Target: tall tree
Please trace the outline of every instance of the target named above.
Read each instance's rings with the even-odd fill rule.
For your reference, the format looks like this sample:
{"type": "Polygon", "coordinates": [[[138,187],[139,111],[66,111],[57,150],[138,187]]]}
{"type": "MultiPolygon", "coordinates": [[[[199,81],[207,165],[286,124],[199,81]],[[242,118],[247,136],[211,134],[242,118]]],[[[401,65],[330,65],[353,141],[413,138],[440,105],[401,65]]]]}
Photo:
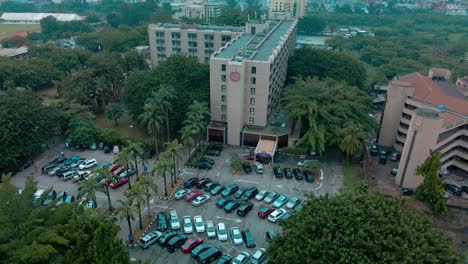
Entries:
{"type": "Polygon", "coordinates": [[[117,127],[118,125],[118,120],[124,113],[125,112],[123,107],[122,104],[118,103],[109,103],[106,107],[105,111],[105,115],[108,120],[113,120],[114,122],[114,126],[117,127]]]}
{"type": "Polygon", "coordinates": [[[117,209],[117,212],[120,216],[120,220],[126,219],[127,221],[128,226],[129,230],[129,238],[133,238],[133,233],[132,229],[131,220],[134,220],[134,214],[137,210],[137,209],[133,204],[133,200],[132,200],[128,198],[124,200],[116,200],[119,205],[117,209]]]}
{"type": "Polygon", "coordinates": [[[173,183],[177,184],[177,179],[179,175],[179,156],[181,152],[183,149],[183,145],[180,144],[176,138],[175,140],[166,143],[167,147],[167,152],[168,152],[172,155],[173,165],[173,173],[174,177],[170,179],[175,183],[173,183]]]}
{"type": "Polygon", "coordinates": [[[350,156],[358,157],[362,152],[362,145],[364,140],[368,138],[369,135],[358,125],[352,123],[337,131],[337,135],[340,139],[338,145],[341,151],[345,153],[348,160],[350,156]]]}
{"type": "Polygon", "coordinates": [[[162,115],[160,107],[155,100],[148,99],[144,106],[144,111],[139,117],[142,124],[145,125],[148,131],[152,135],[153,147],[155,148],[157,155],[159,155],[159,151],[157,134],[160,129],[162,121],[162,115]]]}
{"type": "Polygon", "coordinates": [[[148,208],[148,218],[152,217],[151,216],[150,211],[150,199],[152,196],[152,192],[157,193],[158,191],[158,187],[154,182],[152,178],[148,173],[145,173],[141,175],[139,179],[139,183],[143,190],[143,195],[145,196],[146,200],[146,204],[148,208]]]}
{"type": "Polygon", "coordinates": [[[111,200],[110,193],[109,183],[116,184],[117,178],[114,174],[108,171],[108,166],[105,166],[107,167],[97,169],[95,172],[97,176],[103,180],[99,183],[99,190],[104,193],[107,197],[108,203],[108,210],[113,212],[113,208],[111,200]]]}
{"type": "Polygon", "coordinates": [[[283,231],[268,244],[267,253],[269,263],[309,263],[313,262],[328,263],[422,263],[426,262],[447,263],[461,263],[460,257],[455,253],[448,237],[439,230],[434,227],[429,219],[414,209],[409,207],[401,198],[392,197],[388,198],[376,193],[356,192],[349,192],[335,196],[323,196],[309,200],[298,214],[285,221],[280,221],[283,231]]]}
{"type": "Polygon", "coordinates": [[[126,174],[128,179],[128,185],[130,190],[132,188],[130,176],[128,172],[130,165],[133,160],[133,156],[132,155],[128,150],[129,149],[125,148],[117,154],[116,162],[125,165],[126,174]]]}
{"type": "Polygon", "coordinates": [[[167,187],[167,182],[166,173],[171,170],[172,166],[172,159],[170,155],[166,152],[164,152],[159,156],[159,160],[155,162],[154,171],[164,179],[164,189],[165,193],[164,193],[166,197],[168,196],[167,187]]]}
{"type": "Polygon", "coordinates": [[[424,177],[422,184],[416,188],[416,198],[428,204],[430,208],[434,213],[439,214],[447,212],[447,201],[444,196],[445,192],[444,186],[442,181],[438,174],[441,169],[442,164],[440,160],[441,155],[440,152],[431,152],[429,157],[421,164],[416,168],[416,174],[424,177]]]}
{"type": "Polygon", "coordinates": [[[182,142],[188,146],[188,155],[192,154],[191,153],[192,145],[196,144],[195,143],[195,136],[197,132],[190,126],[185,126],[180,130],[181,138],[182,142]]]}
{"type": "Polygon", "coordinates": [[[78,196],[82,196],[86,194],[88,200],[90,199],[96,202],[96,191],[99,191],[101,187],[100,188],[101,184],[99,183],[94,175],[88,177],[88,180],[84,180],[79,182],[78,185],[78,196]]]}
{"type": "Polygon", "coordinates": [[[163,112],[165,116],[164,118],[166,122],[167,141],[170,141],[170,131],[169,118],[169,114],[172,110],[172,105],[171,101],[175,98],[175,91],[171,86],[165,85],[161,85],[157,91],[152,94],[153,97],[161,107],[161,111],[163,112]]]}
{"type": "MultiPolygon", "coordinates": [[[[139,227],[141,231],[143,229],[141,213],[141,205],[145,203],[145,199],[144,194],[143,195],[144,190],[138,181],[136,184],[134,184],[132,189],[128,191],[126,195],[127,195],[128,199],[129,199],[135,202],[139,218],[139,227]]],[[[149,211],[149,206],[148,209],[149,211]]]]}
{"type": "Polygon", "coordinates": [[[136,176],[138,180],[139,171],[138,168],[138,161],[141,155],[142,157],[143,153],[143,144],[138,142],[128,141],[127,146],[126,148],[133,160],[133,165],[136,171],[136,176]]]}

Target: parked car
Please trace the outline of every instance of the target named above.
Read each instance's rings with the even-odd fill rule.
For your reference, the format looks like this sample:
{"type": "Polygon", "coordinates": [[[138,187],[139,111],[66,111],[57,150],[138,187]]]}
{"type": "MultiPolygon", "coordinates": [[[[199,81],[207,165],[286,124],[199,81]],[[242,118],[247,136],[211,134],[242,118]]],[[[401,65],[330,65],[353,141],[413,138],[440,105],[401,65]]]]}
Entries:
{"type": "Polygon", "coordinates": [[[160,238],[158,241],[158,244],[162,246],[166,245],[169,240],[178,235],[175,231],[171,231],[164,233],[160,238]]]}
{"type": "Polygon", "coordinates": [[[233,262],[233,264],[247,264],[249,262],[250,258],[250,253],[246,251],[241,251],[236,257],[233,262]]]}
{"type": "Polygon", "coordinates": [[[455,185],[451,184],[447,184],[447,182],[444,186],[446,191],[452,194],[457,196],[461,196],[463,194],[463,190],[459,187],[455,185]]]}
{"type": "Polygon", "coordinates": [[[392,167],[391,174],[396,176],[398,172],[398,168],[396,167],[394,167],[393,169],[392,167]]]}
{"type": "Polygon", "coordinates": [[[129,177],[136,174],[136,170],[134,169],[129,168],[128,170],[125,170],[119,174],[119,177],[122,178],[129,177]]]}
{"type": "Polygon", "coordinates": [[[121,178],[116,182],[115,183],[115,184],[111,182],[112,183],[108,183],[108,186],[113,189],[115,189],[122,186],[127,183],[128,183],[128,178],[121,178]]]}
{"type": "Polygon", "coordinates": [[[241,204],[238,209],[237,211],[237,215],[242,216],[242,217],[245,216],[250,212],[254,205],[250,202],[246,202],[242,204],[241,204]]]}
{"type": "Polygon", "coordinates": [[[223,197],[227,197],[235,193],[239,188],[237,184],[232,184],[228,186],[227,185],[226,189],[224,189],[221,193],[221,194],[223,197]]]}
{"type": "Polygon", "coordinates": [[[203,169],[208,170],[212,168],[212,165],[210,163],[206,162],[205,162],[200,161],[196,162],[194,166],[199,169],[203,169]]]}
{"type": "Polygon", "coordinates": [[[296,165],[299,167],[306,167],[308,162],[310,161],[308,160],[299,160],[296,165]]]}
{"type": "Polygon", "coordinates": [[[207,243],[203,243],[195,247],[191,252],[191,256],[196,259],[201,253],[207,250],[212,247],[211,244],[207,243]]]}
{"type": "Polygon", "coordinates": [[[293,173],[296,180],[303,180],[304,178],[304,176],[301,170],[297,168],[295,168],[294,170],[293,168],[293,173]]]}
{"type": "Polygon", "coordinates": [[[259,210],[257,214],[258,216],[259,217],[263,219],[267,218],[269,214],[270,214],[276,209],[272,207],[264,206],[266,207],[263,207],[259,210]]]}
{"type": "Polygon", "coordinates": [[[196,207],[200,206],[208,201],[211,197],[209,194],[204,194],[200,196],[199,196],[194,200],[192,201],[192,205],[196,207]]]}
{"type": "Polygon", "coordinates": [[[73,170],[74,169],[78,170],[80,165],[84,164],[85,160],[84,159],[80,159],[82,160],[79,160],[69,165],[69,168],[70,166],[73,170]]]}
{"type": "Polygon", "coordinates": [[[211,221],[206,221],[206,227],[207,237],[210,238],[215,238],[216,236],[216,229],[213,222],[211,221]]]}
{"type": "Polygon", "coordinates": [[[92,209],[97,208],[97,204],[96,201],[89,199],[91,200],[87,200],[86,205],[86,207],[92,209]]]}
{"type": "Polygon", "coordinates": [[[255,159],[255,157],[248,155],[246,155],[242,157],[242,160],[249,161],[254,161],[255,159]]]}
{"type": "Polygon", "coordinates": [[[176,236],[169,240],[169,241],[167,244],[167,249],[169,253],[173,253],[183,245],[187,239],[188,238],[184,235],[183,234],[176,236]]]}
{"type": "Polygon", "coordinates": [[[295,196],[291,198],[286,204],[286,208],[291,209],[292,209],[299,204],[300,204],[300,203],[302,199],[298,196],[295,196]]]}
{"type": "Polygon", "coordinates": [[[378,155],[379,151],[379,147],[375,144],[374,143],[371,147],[370,152],[371,150],[371,155],[376,156],[378,155]]]}
{"type": "Polygon", "coordinates": [[[247,248],[254,248],[256,245],[254,238],[252,234],[249,229],[244,229],[242,232],[242,237],[245,244],[247,248]]]}
{"type": "Polygon", "coordinates": [[[111,152],[111,148],[110,147],[106,145],[107,146],[104,146],[103,152],[106,153],[106,154],[111,152]]]}
{"type": "Polygon", "coordinates": [[[42,205],[47,206],[51,204],[55,199],[57,195],[57,194],[55,190],[51,190],[47,195],[45,199],[43,200],[42,205]]]}
{"type": "Polygon", "coordinates": [[[178,190],[174,195],[174,197],[176,200],[180,200],[183,199],[186,195],[190,193],[191,190],[189,189],[180,189],[182,190],[178,190]]]}
{"type": "MultiPolygon", "coordinates": [[[[56,167],[52,169],[47,171],[47,174],[51,176],[53,176],[57,174],[57,171],[61,170],[61,167],[57,167],[59,166],[56,167]]],[[[71,168],[66,168],[69,169],[71,168]]]]}
{"type": "Polygon", "coordinates": [[[272,202],[278,198],[280,194],[276,192],[271,192],[264,198],[264,202],[268,204],[272,203],[272,202]]]}
{"type": "Polygon", "coordinates": [[[193,191],[192,191],[184,196],[184,198],[187,202],[191,202],[196,198],[201,195],[203,195],[203,191],[199,190],[195,190],[193,191]]]}
{"type": "Polygon", "coordinates": [[[216,264],[227,264],[231,263],[232,259],[231,255],[225,254],[223,255],[217,260],[216,264]]]}
{"type": "Polygon", "coordinates": [[[197,188],[203,188],[207,183],[212,182],[212,180],[208,178],[203,178],[199,180],[196,184],[197,188]]]}
{"type": "Polygon", "coordinates": [[[186,180],[183,184],[184,188],[190,188],[196,186],[197,182],[198,182],[198,178],[190,178],[186,180]]]}
{"type": "Polygon", "coordinates": [[[205,224],[201,215],[196,215],[198,216],[194,216],[194,222],[195,228],[198,233],[202,233],[205,232],[205,224]]]}
{"type": "Polygon", "coordinates": [[[114,145],[112,150],[113,154],[117,154],[121,151],[120,150],[118,145],[114,145]]]}
{"type": "Polygon", "coordinates": [[[391,162],[392,161],[396,161],[395,162],[399,160],[400,160],[401,156],[401,153],[397,152],[393,152],[390,157],[391,162]]]}
{"type": "Polygon", "coordinates": [[[193,226],[191,221],[191,217],[189,216],[184,216],[183,219],[183,227],[184,233],[188,234],[189,233],[193,233],[193,226]]]}
{"type": "Polygon", "coordinates": [[[63,155],[60,156],[51,161],[49,164],[57,164],[62,163],[66,160],[68,159],[63,155]]]}
{"type": "Polygon", "coordinates": [[[71,164],[75,163],[83,158],[79,157],[81,156],[74,155],[76,156],[72,156],[64,161],[64,165],[67,166],[71,165],[71,164]]]}
{"type": "Polygon", "coordinates": [[[293,216],[295,213],[293,212],[288,211],[278,220],[286,220],[293,216]]]}
{"type": "Polygon", "coordinates": [[[38,206],[42,204],[42,195],[44,194],[45,190],[38,190],[34,193],[33,198],[34,196],[33,202],[33,206],[37,207],[38,206]]]}
{"type": "Polygon", "coordinates": [[[205,192],[209,192],[214,188],[219,185],[218,183],[214,182],[210,182],[206,184],[203,188],[203,189],[205,192]]]}
{"type": "Polygon", "coordinates": [[[33,165],[33,161],[32,160],[28,160],[24,162],[18,169],[18,171],[23,171],[29,167],[33,165]]]}
{"type": "Polygon", "coordinates": [[[255,252],[252,256],[251,259],[251,263],[254,264],[260,264],[265,263],[266,259],[266,252],[265,248],[261,248],[255,252]]]}
{"type": "Polygon", "coordinates": [[[217,232],[218,240],[221,241],[225,241],[229,238],[227,236],[227,231],[226,227],[224,223],[218,223],[217,226],[217,232]]]}
{"type": "Polygon", "coordinates": [[[223,197],[225,198],[221,198],[217,200],[216,205],[218,208],[222,208],[227,204],[232,201],[233,201],[233,200],[227,197],[223,197]]]}
{"type": "Polygon", "coordinates": [[[249,163],[243,163],[242,166],[244,173],[249,174],[253,173],[252,172],[252,169],[249,163]]]}
{"type": "Polygon", "coordinates": [[[162,232],[163,232],[167,230],[168,228],[167,217],[165,213],[163,212],[159,212],[158,215],[157,220],[158,218],[157,229],[162,232]]]}
{"type": "MultiPolygon", "coordinates": [[[[43,174],[47,174],[50,171],[54,169],[59,167],[59,165],[55,163],[50,163],[52,164],[48,164],[42,167],[41,169],[43,174]]],[[[16,171],[15,172],[16,174],[16,171]]]]}
{"type": "Polygon", "coordinates": [[[265,190],[263,190],[259,192],[255,197],[255,198],[257,201],[261,201],[266,197],[268,196],[269,192],[265,190]]]}
{"type": "Polygon", "coordinates": [[[240,188],[242,189],[238,189],[234,194],[233,197],[236,199],[240,199],[241,197],[247,189],[248,188],[240,188]]]}
{"type": "Polygon", "coordinates": [[[188,239],[181,247],[181,251],[184,253],[189,253],[196,247],[204,242],[202,238],[200,237],[195,237],[188,239]]]}
{"type": "Polygon", "coordinates": [[[221,192],[225,190],[226,187],[223,185],[218,185],[216,186],[210,190],[210,194],[213,195],[217,195],[221,193],[221,192]]]}
{"type": "Polygon", "coordinates": [[[287,195],[284,194],[280,196],[273,202],[273,207],[278,208],[282,207],[285,203],[286,204],[289,198],[287,195]]]}
{"type": "Polygon", "coordinates": [[[230,232],[231,237],[232,241],[235,246],[239,246],[243,244],[242,236],[240,231],[238,227],[231,227],[230,232]]]}
{"type": "Polygon", "coordinates": [[[308,170],[304,170],[303,172],[305,176],[305,180],[308,182],[314,182],[314,176],[312,172],[308,170]]]}
{"type": "Polygon", "coordinates": [[[268,220],[273,223],[276,223],[285,213],[286,215],[286,210],[282,208],[278,208],[280,209],[277,209],[270,214],[268,216],[268,220]]]}
{"type": "Polygon", "coordinates": [[[403,188],[402,190],[402,194],[405,196],[412,196],[414,194],[414,190],[410,188],[403,188]]]}
{"type": "Polygon", "coordinates": [[[386,164],[387,159],[387,155],[388,155],[387,151],[383,150],[380,152],[379,159],[379,163],[382,164],[386,164]]]}
{"type": "Polygon", "coordinates": [[[115,163],[111,165],[110,165],[108,169],[109,172],[113,172],[122,166],[116,163],[115,163]]]}
{"type": "Polygon", "coordinates": [[[293,177],[293,173],[291,169],[289,168],[285,168],[284,170],[284,174],[286,179],[292,179],[293,177]]]}
{"type": "Polygon", "coordinates": [[[282,178],[283,176],[283,171],[281,167],[273,167],[273,171],[275,176],[278,178],[282,178]]]}
{"type": "Polygon", "coordinates": [[[170,218],[170,222],[171,228],[172,230],[176,230],[180,228],[180,222],[177,214],[175,210],[171,210],[169,213],[170,218]]]}
{"type": "Polygon", "coordinates": [[[206,157],[202,157],[198,160],[201,162],[206,162],[212,165],[216,164],[214,163],[216,162],[212,159],[206,157]]]}
{"type": "Polygon", "coordinates": [[[207,149],[211,149],[215,150],[222,151],[224,146],[222,145],[224,144],[218,143],[210,143],[207,147],[207,149]]]}
{"type": "Polygon", "coordinates": [[[72,195],[67,195],[67,197],[66,197],[64,202],[67,204],[73,203],[75,201],[75,197],[72,195]]]}
{"type": "Polygon", "coordinates": [[[241,202],[236,200],[234,200],[228,203],[224,206],[224,210],[226,213],[230,213],[236,209],[241,205],[241,202]]]}
{"type": "Polygon", "coordinates": [[[125,168],[124,167],[121,167],[117,168],[117,169],[113,171],[113,174],[116,176],[118,176],[125,171],[125,168]]]}
{"type": "Polygon", "coordinates": [[[208,249],[200,254],[199,255],[197,258],[198,263],[203,264],[211,263],[213,261],[222,256],[222,252],[217,248],[216,247],[212,247],[208,249]]]}
{"type": "Polygon", "coordinates": [[[97,160],[95,159],[88,159],[84,161],[83,164],[79,165],[79,169],[82,170],[91,168],[95,166],[97,166],[97,160]]]}
{"type": "Polygon", "coordinates": [[[262,174],[264,173],[264,169],[262,164],[258,162],[255,162],[254,165],[254,169],[257,174],[262,174]]]}
{"type": "Polygon", "coordinates": [[[219,150],[211,149],[206,149],[204,154],[210,156],[220,156],[220,152],[219,150]]]}
{"type": "Polygon", "coordinates": [[[67,197],[67,193],[63,191],[59,193],[55,199],[58,201],[55,203],[55,207],[57,207],[64,203],[64,202],[67,197]]]}
{"type": "Polygon", "coordinates": [[[247,189],[242,196],[241,199],[245,201],[249,200],[254,197],[258,194],[258,189],[255,187],[250,187],[252,188],[247,189]]]}
{"type": "Polygon", "coordinates": [[[98,144],[98,148],[99,150],[103,150],[104,148],[104,143],[103,142],[99,142],[98,144]]]}
{"type": "Polygon", "coordinates": [[[60,175],[62,176],[60,176],[62,180],[67,181],[73,179],[77,174],[78,176],[78,172],[74,170],[70,170],[70,171],[65,172],[60,175]]]}
{"type": "Polygon", "coordinates": [[[152,231],[143,236],[139,241],[139,243],[138,243],[141,248],[146,249],[150,247],[152,245],[156,243],[160,239],[163,234],[161,232],[157,231],[152,231]]]}

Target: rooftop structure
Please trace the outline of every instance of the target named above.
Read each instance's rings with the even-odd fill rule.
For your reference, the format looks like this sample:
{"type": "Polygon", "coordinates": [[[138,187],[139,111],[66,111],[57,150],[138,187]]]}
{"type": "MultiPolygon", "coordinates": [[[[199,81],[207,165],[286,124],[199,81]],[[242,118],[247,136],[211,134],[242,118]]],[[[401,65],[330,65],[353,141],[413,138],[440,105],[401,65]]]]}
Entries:
{"type": "Polygon", "coordinates": [[[54,17],[57,21],[61,22],[81,20],[85,18],[76,14],[54,13],[3,13],[0,19],[5,24],[37,24],[44,18],[50,16],[54,17]]]}
{"type": "Polygon", "coordinates": [[[29,57],[28,52],[28,48],[24,46],[23,47],[15,48],[0,48],[0,56],[3,57],[13,58],[20,59],[24,58],[29,57]]]}

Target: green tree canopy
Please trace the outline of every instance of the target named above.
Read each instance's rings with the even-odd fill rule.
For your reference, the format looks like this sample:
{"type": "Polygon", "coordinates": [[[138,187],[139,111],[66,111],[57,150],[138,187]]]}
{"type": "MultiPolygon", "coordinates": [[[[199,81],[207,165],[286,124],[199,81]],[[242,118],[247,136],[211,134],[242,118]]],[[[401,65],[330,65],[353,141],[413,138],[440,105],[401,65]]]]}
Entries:
{"type": "Polygon", "coordinates": [[[298,214],[280,224],[283,228],[282,234],[274,238],[267,248],[268,263],[384,263],[461,263],[461,259],[454,251],[448,237],[432,225],[428,218],[407,205],[402,199],[393,197],[389,198],[377,193],[357,193],[349,192],[333,197],[325,196],[309,200],[298,214]]]}
{"type": "Polygon", "coordinates": [[[440,152],[433,152],[435,153],[430,153],[429,157],[421,164],[416,168],[416,174],[424,177],[423,183],[420,186],[416,188],[416,198],[422,201],[427,203],[433,212],[438,214],[447,212],[447,201],[445,197],[445,190],[444,185],[441,179],[438,174],[441,169],[442,164],[440,160],[441,155],[440,152]]]}
{"type": "Polygon", "coordinates": [[[326,22],[321,18],[316,16],[308,15],[299,19],[298,26],[298,34],[309,35],[320,33],[322,32],[326,25],[326,22]]]}

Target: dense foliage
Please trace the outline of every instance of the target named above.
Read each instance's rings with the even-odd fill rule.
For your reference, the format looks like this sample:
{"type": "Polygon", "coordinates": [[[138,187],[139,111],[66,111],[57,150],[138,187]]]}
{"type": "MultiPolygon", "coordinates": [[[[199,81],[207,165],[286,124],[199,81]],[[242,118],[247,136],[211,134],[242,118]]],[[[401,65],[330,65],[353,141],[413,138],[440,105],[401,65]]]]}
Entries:
{"type": "Polygon", "coordinates": [[[22,87],[36,90],[43,87],[50,86],[53,80],[58,80],[63,77],[59,70],[53,66],[52,62],[48,59],[34,58],[27,60],[19,60],[1,57],[0,60],[0,90],[4,90],[8,88],[22,87]]]}
{"type": "Polygon", "coordinates": [[[33,207],[33,196],[36,189],[36,183],[29,177],[20,195],[16,187],[9,183],[9,177],[3,176],[4,181],[0,185],[0,223],[2,227],[0,234],[0,263],[28,263],[32,264],[49,263],[130,263],[128,252],[123,250],[121,241],[116,238],[119,228],[112,219],[98,215],[96,211],[81,207],[77,208],[77,203],[63,204],[56,208],[53,201],[50,206],[33,207]]]}
{"type": "Polygon", "coordinates": [[[366,79],[366,70],[363,64],[357,60],[343,53],[332,51],[328,51],[318,50],[306,47],[294,51],[296,53],[290,58],[288,68],[288,76],[291,77],[299,76],[308,77],[331,78],[340,81],[344,81],[353,86],[357,86],[362,89],[365,87],[366,79]]]}
{"type": "Polygon", "coordinates": [[[451,247],[449,238],[433,226],[427,218],[408,206],[401,198],[391,198],[385,197],[381,194],[351,192],[333,197],[326,196],[312,199],[308,201],[300,212],[286,221],[280,223],[283,228],[282,235],[274,238],[267,249],[268,263],[367,263],[462,263],[460,259],[451,247]]]}
{"type": "Polygon", "coordinates": [[[0,130],[0,168],[17,163],[20,158],[31,155],[41,149],[41,145],[46,143],[58,130],[57,123],[54,119],[55,114],[49,109],[41,105],[38,97],[29,91],[22,91],[10,90],[0,95],[0,118],[2,126],[0,130]]]}

